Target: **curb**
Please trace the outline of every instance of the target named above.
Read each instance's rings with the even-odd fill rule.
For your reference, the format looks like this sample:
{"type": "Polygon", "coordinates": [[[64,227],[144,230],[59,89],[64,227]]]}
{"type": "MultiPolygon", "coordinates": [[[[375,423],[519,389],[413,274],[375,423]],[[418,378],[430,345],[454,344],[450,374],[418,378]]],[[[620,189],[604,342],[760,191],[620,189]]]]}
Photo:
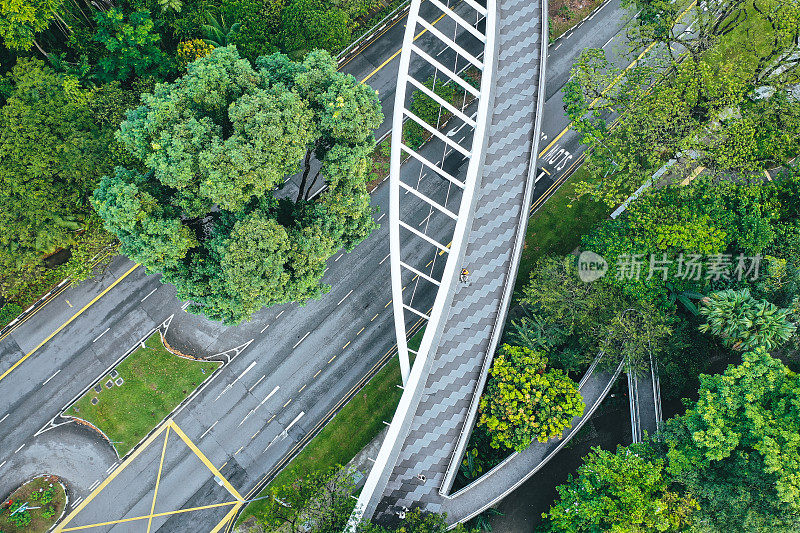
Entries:
{"type": "Polygon", "coordinates": [[[374,25],[364,34],[349,45],[336,56],[338,66],[340,67],[348,62],[365,48],[373,43],[382,33],[385,28],[402,16],[406,15],[410,4],[410,0],[406,0],[386,16],[374,25]]]}
{"type": "MultiPolygon", "coordinates": [[[[0,328],[0,341],[4,338],[36,312],[42,307],[69,287],[68,283],[72,280],[68,276],[56,285],[51,287],[49,291],[21,313],[16,318],[6,325],[0,328]]],[[[93,263],[92,268],[94,268],[112,252],[109,250],[104,257],[93,263]]],[[[91,261],[95,261],[103,252],[99,252],[91,261]]]]}

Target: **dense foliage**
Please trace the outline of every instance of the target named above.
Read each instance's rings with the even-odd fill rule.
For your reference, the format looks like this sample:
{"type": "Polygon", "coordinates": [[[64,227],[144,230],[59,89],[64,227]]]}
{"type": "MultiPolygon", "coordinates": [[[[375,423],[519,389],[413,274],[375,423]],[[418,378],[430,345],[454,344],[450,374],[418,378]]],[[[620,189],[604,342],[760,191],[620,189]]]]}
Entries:
{"type": "Polygon", "coordinates": [[[630,449],[621,447],[614,453],[596,448],[583,458],[584,462],[574,478],[571,474],[567,483],[557,487],[559,499],[549,512],[551,530],[555,532],[592,532],[679,531],[687,525],[697,507],[696,500],[671,491],[669,478],[664,471],[664,460],[657,458],[651,460],[638,454],[648,451],[641,448],[630,449]]]}
{"type": "Polygon", "coordinates": [[[634,55],[655,40],[658,44],[647,60],[625,70],[611,64],[602,49],[588,49],[581,55],[565,88],[564,104],[577,129],[584,134],[584,141],[590,148],[587,167],[598,185],[586,183],[577,190],[615,206],[646,181],[667,159],[676,158],[676,167],[691,170],[701,165],[714,175],[750,175],[778,166],[800,152],[800,103],[789,97],[785,89],[800,80],[797,36],[800,31],[800,8],[797,3],[778,0],[716,0],[704,3],[702,9],[691,9],[684,17],[693,21],[694,32],[684,32],[685,25],[673,23],[685,9],[680,3],[661,0],[640,2],[640,24],[630,31],[634,55]],[[612,111],[625,111],[612,129],[609,123],[612,111]],[[689,52],[683,56],[676,53],[675,48],[689,52]]]}
{"type": "Polygon", "coordinates": [[[700,331],[709,332],[722,337],[724,343],[736,350],[751,350],[761,347],[771,350],[787,341],[797,328],[789,319],[790,310],[779,308],[769,301],[752,299],[748,287],[737,291],[730,289],[713,293],[704,302],[700,312],[708,321],[700,326],[700,331]]]}
{"type": "Polygon", "coordinates": [[[188,73],[172,84],[158,84],[152,94],[143,94],[141,106],[129,112],[117,136],[144,169],[118,167],[115,174],[104,178],[94,195],[95,208],[122,245],[122,251],[177,287],[179,298],[193,300],[192,310],[226,323],[237,323],[264,306],[319,297],[326,289],[320,282],[328,256],[341,247],[351,249],[375,228],[365,184],[365,161],[374,147],[373,130],[383,119],[375,92],[336,70],[336,64],[326,52],[313,52],[300,64],[280,54],[260,58],[255,69],[231,47],[219,48],[188,66],[188,73]],[[301,171],[302,179],[295,202],[274,193],[283,186],[285,178],[301,171]],[[313,200],[309,196],[321,176],[329,188],[313,200]],[[311,178],[311,154],[322,163],[311,178]]]}
{"type": "Polygon", "coordinates": [[[499,350],[494,359],[486,389],[480,401],[478,424],[484,426],[491,437],[491,445],[495,448],[508,448],[518,451],[526,449],[534,439],[544,442],[554,437],[560,437],[565,428],[569,427],[573,418],[583,414],[584,405],[576,384],[558,368],[545,371],[547,360],[542,352],[534,352],[527,348],[504,344],[499,350]]]}
{"type": "Polygon", "coordinates": [[[744,354],[741,365],[731,366],[721,375],[702,375],[698,401],[691,403],[686,413],[668,421],[663,443],[651,442],[628,449],[622,448],[614,454],[597,450],[587,456],[576,477],[558,488],[561,499],[551,508],[548,518],[552,531],[746,531],[796,531],[800,525],[799,481],[797,466],[800,462],[800,443],[798,436],[799,377],[761,348],[744,354]]]}
{"type": "Polygon", "coordinates": [[[698,400],[681,416],[669,421],[666,432],[668,471],[701,505],[699,524],[720,530],[759,531],[770,529],[781,531],[797,530],[800,525],[800,476],[797,471],[800,460],[800,418],[800,378],[762,348],[744,354],[740,366],[731,366],[721,375],[702,375],[698,400]]]}

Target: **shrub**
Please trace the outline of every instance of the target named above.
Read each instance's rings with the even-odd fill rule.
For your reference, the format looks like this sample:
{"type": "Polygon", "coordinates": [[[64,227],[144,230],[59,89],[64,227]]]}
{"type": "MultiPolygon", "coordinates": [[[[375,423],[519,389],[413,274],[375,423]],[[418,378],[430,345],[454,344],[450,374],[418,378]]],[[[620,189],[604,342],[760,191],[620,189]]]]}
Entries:
{"type": "Polygon", "coordinates": [[[23,312],[23,308],[17,304],[13,303],[7,303],[0,308],[0,327],[3,327],[9,323],[21,313],[23,312]]]}
{"type": "Polygon", "coordinates": [[[553,437],[560,437],[564,429],[568,427],[574,417],[582,415],[585,407],[576,384],[560,368],[545,372],[547,359],[543,352],[535,352],[527,348],[512,346],[504,344],[497,353],[490,374],[490,379],[480,402],[478,424],[486,427],[491,438],[491,446],[495,448],[505,447],[520,451],[526,449],[534,438],[543,443],[553,437]]]}

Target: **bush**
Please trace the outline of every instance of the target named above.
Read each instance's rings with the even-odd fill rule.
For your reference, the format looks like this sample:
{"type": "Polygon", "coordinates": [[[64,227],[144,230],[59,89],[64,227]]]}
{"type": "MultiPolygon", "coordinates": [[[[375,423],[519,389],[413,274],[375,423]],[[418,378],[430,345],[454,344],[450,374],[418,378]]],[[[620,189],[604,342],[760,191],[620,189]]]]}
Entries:
{"type": "Polygon", "coordinates": [[[543,443],[554,437],[560,437],[564,429],[568,427],[575,416],[582,416],[585,406],[575,383],[562,370],[556,369],[545,372],[547,359],[544,353],[504,344],[498,352],[490,372],[490,378],[480,402],[478,424],[486,427],[491,437],[491,446],[495,448],[505,447],[520,451],[526,449],[534,438],[543,443]]]}
{"type": "Polygon", "coordinates": [[[22,313],[23,309],[22,307],[15,303],[7,303],[0,308],[0,327],[3,327],[9,323],[20,314],[22,313]]]}

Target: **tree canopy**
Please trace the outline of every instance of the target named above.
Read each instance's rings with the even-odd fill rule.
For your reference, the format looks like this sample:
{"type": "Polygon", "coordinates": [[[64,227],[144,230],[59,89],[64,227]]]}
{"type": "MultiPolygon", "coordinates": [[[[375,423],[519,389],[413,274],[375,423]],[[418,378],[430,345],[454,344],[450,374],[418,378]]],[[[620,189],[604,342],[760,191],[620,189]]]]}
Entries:
{"type": "Polygon", "coordinates": [[[575,476],[570,475],[567,483],[557,487],[560,499],[542,516],[549,517],[551,532],[599,532],[630,533],[644,531],[672,532],[685,530],[698,506],[696,501],[670,490],[669,476],[664,472],[664,460],[640,456],[647,449],[618,447],[616,454],[595,447],[584,459],[575,476]]]}
{"type": "Polygon", "coordinates": [[[552,369],[545,373],[546,356],[523,347],[512,346],[503,344],[494,359],[485,392],[480,401],[478,424],[486,427],[491,439],[491,445],[496,448],[503,447],[522,451],[535,439],[543,443],[554,437],[560,437],[565,428],[569,427],[573,418],[583,414],[584,404],[576,385],[561,369],[552,369]]]}
{"type": "Polygon", "coordinates": [[[797,415],[800,404],[800,378],[760,347],[744,354],[740,366],[730,366],[722,375],[701,375],[699,397],[683,415],[668,421],[665,435],[668,462],[667,471],[701,504],[699,523],[719,531],[792,531],[800,528],[800,420],[797,415]]]}
{"type": "Polygon", "coordinates": [[[113,163],[110,151],[114,144],[112,128],[103,123],[104,115],[96,112],[105,100],[108,93],[86,89],[73,77],[58,74],[38,60],[25,59],[18,62],[9,76],[11,92],[0,112],[0,200],[5,215],[0,218],[0,263],[5,271],[22,271],[39,262],[43,255],[73,244],[87,217],[92,213],[89,197],[102,173],[110,170],[113,163]]]}
{"type": "Polygon", "coordinates": [[[262,307],[292,301],[302,302],[320,296],[327,288],[320,282],[327,258],[340,247],[351,249],[375,228],[365,184],[366,159],[374,147],[373,130],[383,119],[375,92],[350,76],[338,73],[329,53],[318,51],[310,53],[302,63],[294,63],[280,53],[260,58],[255,69],[231,47],[224,47],[189,65],[187,74],[170,84],[158,84],[152,94],[142,95],[142,105],[129,112],[118,133],[119,140],[140,164],[130,168],[119,168],[101,181],[92,201],[109,230],[119,237],[123,252],[175,285],[180,298],[193,301],[192,310],[231,325],[246,319],[262,307]],[[295,201],[276,194],[289,176],[300,173],[301,181],[295,201]],[[312,200],[309,195],[320,177],[329,188],[312,200]],[[312,176],[312,154],[322,165],[312,176]]]}

